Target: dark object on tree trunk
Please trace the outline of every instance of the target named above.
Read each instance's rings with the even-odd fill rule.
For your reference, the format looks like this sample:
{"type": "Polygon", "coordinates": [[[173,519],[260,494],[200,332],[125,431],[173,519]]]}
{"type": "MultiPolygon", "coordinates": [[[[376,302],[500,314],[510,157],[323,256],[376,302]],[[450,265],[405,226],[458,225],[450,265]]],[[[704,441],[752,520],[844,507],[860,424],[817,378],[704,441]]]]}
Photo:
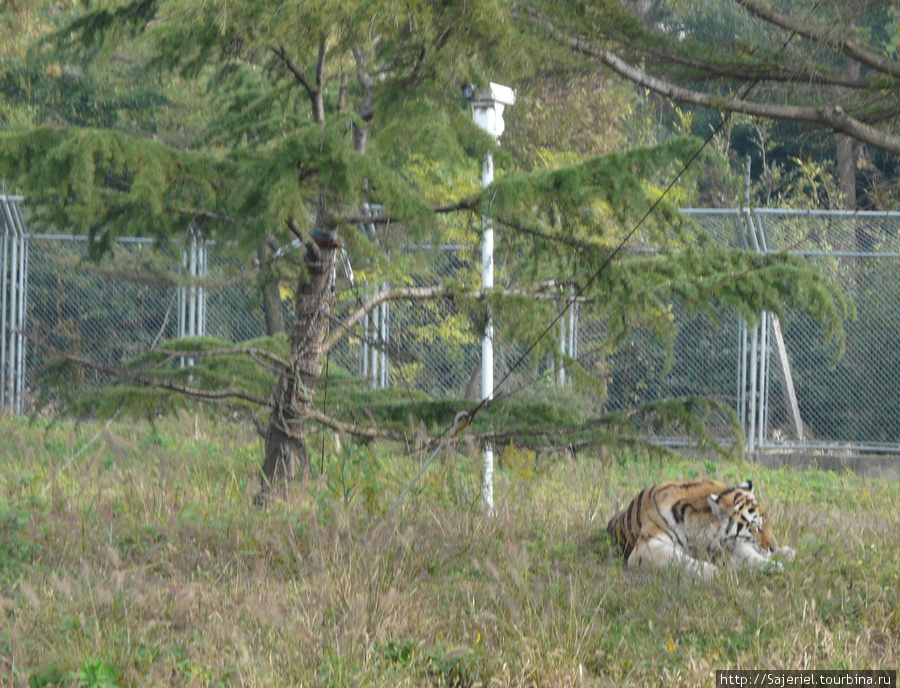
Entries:
{"type": "Polygon", "coordinates": [[[320,248],[335,249],[339,249],[342,245],[340,240],[335,232],[332,231],[316,230],[311,231],[311,238],[320,248]]]}

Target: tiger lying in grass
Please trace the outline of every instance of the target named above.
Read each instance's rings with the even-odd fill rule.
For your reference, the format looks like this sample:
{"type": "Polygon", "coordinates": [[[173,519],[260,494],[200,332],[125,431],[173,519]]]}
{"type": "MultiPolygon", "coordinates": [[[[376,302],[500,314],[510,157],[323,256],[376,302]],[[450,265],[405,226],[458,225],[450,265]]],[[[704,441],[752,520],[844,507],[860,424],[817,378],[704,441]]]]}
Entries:
{"type": "Polygon", "coordinates": [[[703,579],[709,579],[718,569],[709,561],[726,552],[736,567],[781,567],[781,563],[771,560],[774,553],[791,559],[795,553],[790,547],[779,547],[771,528],[770,519],[753,494],[751,480],[732,488],[715,480],[695,480],[682,482],[669,482],[652,486],[641,491],[626,508],[618,512],[608,523],[607,532],[624,551],[626,567],[637,569],[676,565],[703,579]]]}

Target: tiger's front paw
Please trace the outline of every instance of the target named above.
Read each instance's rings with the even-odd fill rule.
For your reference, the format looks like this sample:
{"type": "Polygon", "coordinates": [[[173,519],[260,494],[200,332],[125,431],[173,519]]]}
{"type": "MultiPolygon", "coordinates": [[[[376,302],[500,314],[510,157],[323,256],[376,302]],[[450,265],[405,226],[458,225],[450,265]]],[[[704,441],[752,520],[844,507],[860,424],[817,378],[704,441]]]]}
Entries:
{"type": "Polygon", "coordinates": [[[784,564],[780,561],[772,560],[767,563],[766,568],[767,571],[775,571],[780,572],[784,570],[784,564]]]}
{"type": "Polygon", "coordinates": [[[788,546],[779,546],[774,553],[774,556],[781,557],[785,559],[792,560],[796,557],[796,551],[792,548],[788,546]]]}

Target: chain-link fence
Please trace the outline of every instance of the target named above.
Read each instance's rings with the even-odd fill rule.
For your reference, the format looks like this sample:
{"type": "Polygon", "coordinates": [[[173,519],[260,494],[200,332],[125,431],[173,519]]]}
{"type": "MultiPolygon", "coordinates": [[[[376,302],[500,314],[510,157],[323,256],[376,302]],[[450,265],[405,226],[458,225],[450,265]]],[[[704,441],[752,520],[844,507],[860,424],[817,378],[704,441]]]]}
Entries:
{"type": "MultiPolygon", "coordinates": [[[[789,314],[782,323],[767,313],[757,328],[748,328],[731,312],[712,319],[674,308],[678,333],[671,350],[645,332],[633,333],[612,357],[601,353],[606,325],[586,310],[572,309],[550,333],[562,351],[599,377],[607,391],[602,410],[617,410],[664,398],[696,395],[721,399],[737,411],[752,448],[841,446],[856,450],[900,451],[900,347],[900,214],[804,212],[777,210],[686,210],[700,228],[721,244],[754,252],[792,252],[806,257],[841,283],[857,307],[858,319],[847,323],[847,352],[839,358],[836,344],[827,342],[819,326],[803,313],[789,314]]],[[[120,239],[110,256],[98,263],[87,261],[84,238],[25,234],[21,212],[10,204],[3,228],[3,360],[3,405],[14,413],[26,411],[29,383],[60,352],[115,366],[166,339],[202,333],[236,343],[266,334],[258,271],[200,241],[162,249],[149,240],[120,239]],[[22,388],[26,402],[14,401],[9,391],[22,388]]],[[[480,347],[483,307],[447,299],[387,302],[367,315],[331,353],[330,363],[368,380],[374,387],[393,386],[421,390],[436,398],[480,396],[480,347]]],[[[405,286],[429,286],[442,283],[477,284],[481,260],[471,248],[456,246],[422,248],[410,259],[405,286]]],[[[517,368],[506,389],[525,387],[537,394],[548,385],[565,384],[569,377],[557,358],[546,357],[517,368]]],[[[383,282],[351,283],[341,275],[336,321],[342,321],[370,295],[389,286],[383,282]]],[[[495,344],[496,380],[503,379],[524,352],[498,335],[495,344]]]]}
{"type": "Polygon", "coordinates": [[[847,337],[845,354],[839,358],[837,344],[827,342],[819,326],[803,313],[790,314],[783,325],[783,345],[771,331],[761,334],[762,354],[766,367],[780,372],[769,376],[760,401],[761,417],[758,435],[761,448],[789,445],[834,447],[836,443],[863,450],[897,450],[900,445],[900,325],[900,215],[892,213],[864,212],[816,212],[758,210],[749,215],[762,242],[760,250],[771,253],[786,251],[804,256],[841,283],[855,305],[858,318],[846,323],[847,337]],[[785,350],[789,368],[780,363],[781,349],[785,350]],[[790,409],[791,387],[793,383],[796,408],[790,409]]]}

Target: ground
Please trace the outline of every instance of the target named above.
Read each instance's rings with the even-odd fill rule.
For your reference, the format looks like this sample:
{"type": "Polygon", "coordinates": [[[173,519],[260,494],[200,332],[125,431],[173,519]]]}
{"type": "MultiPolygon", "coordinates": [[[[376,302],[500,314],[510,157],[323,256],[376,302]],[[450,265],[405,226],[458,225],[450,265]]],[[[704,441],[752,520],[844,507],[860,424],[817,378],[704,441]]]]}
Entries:
{"type": "Polygon", "coordinates": [[[648,456],[624,451],[544,458],[510,446],[498,453],[495,518],[480,513],[480,457],[449,453],[436,461],[389,520],[382,518],[421,464],[394,446],[341,444],[341,452],[314,435],[312,476],[282,492],[265,510],[252,508],[262,448],[256,434],[241,425],[214,422],[199,412],[151,424],[132,422],[45,425],[0,419],[0,605],[0,686],[85,685],[158,686],[572,686],[713,685],[716,668],[896,668],[900,654],[900,483],[843,473],[648,456]],[[604,531],[608,517],[642,487],[659,480],[709,476],[733,483],[751,477],[775,524],[776,536],[799,553],[780,573],[727,572],[706,584],[667,571],[635,575],[624,570],[604,531]]]}

